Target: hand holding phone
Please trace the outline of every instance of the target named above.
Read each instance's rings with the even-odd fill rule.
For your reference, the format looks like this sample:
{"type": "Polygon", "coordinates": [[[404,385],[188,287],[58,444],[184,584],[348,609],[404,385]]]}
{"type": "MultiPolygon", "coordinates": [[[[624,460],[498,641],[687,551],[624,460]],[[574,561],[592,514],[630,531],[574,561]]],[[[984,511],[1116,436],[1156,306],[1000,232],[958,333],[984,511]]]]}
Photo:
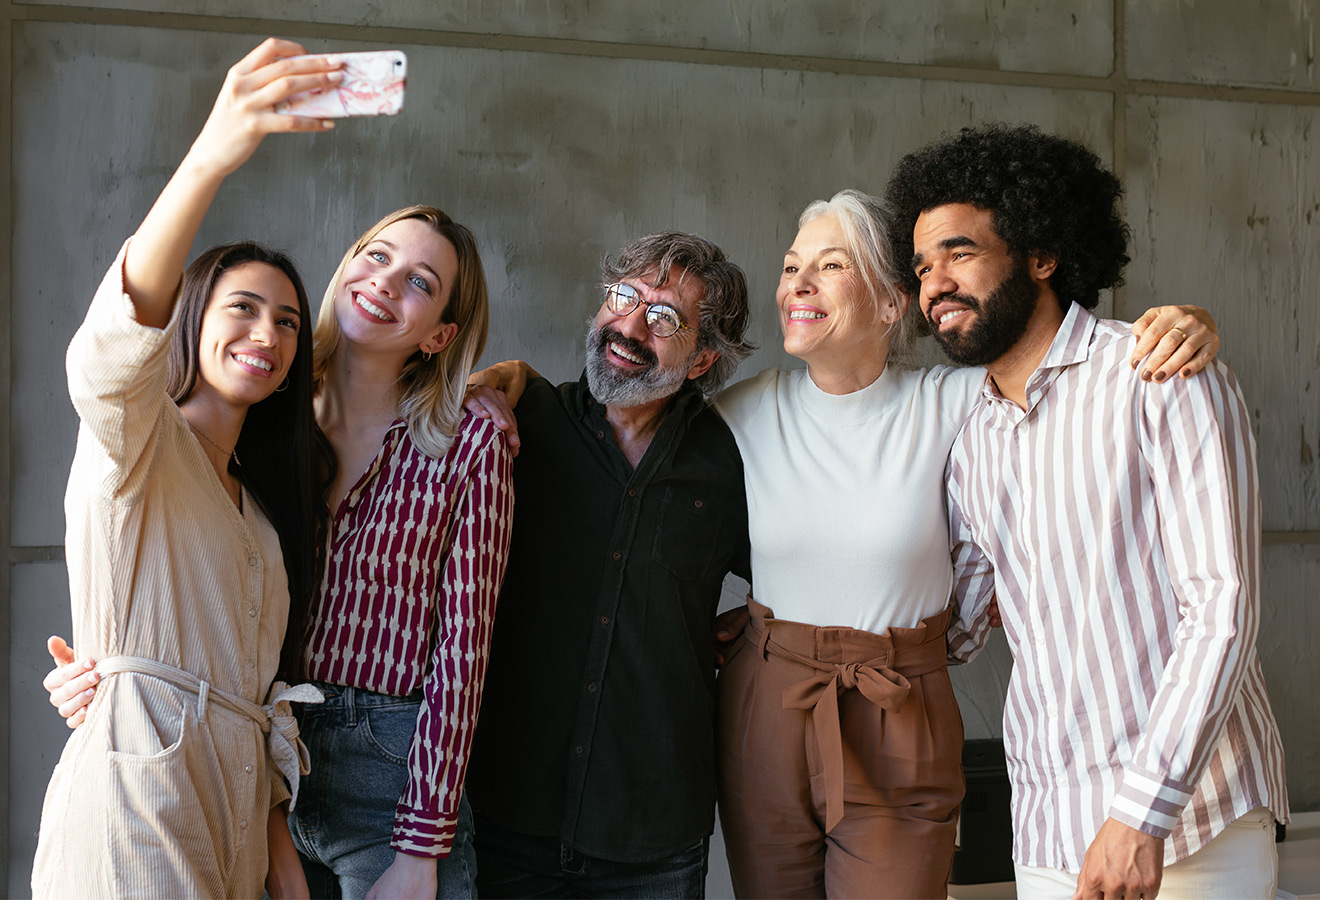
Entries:
{"type": "Polygon", "coordinates": [[[342,63],[343,80],[335,89],[314,91],[298,94],[275,106],[276,113],[317,118],[333,118],[398,114],[403,107],[407,69],[406,55],[399,50],[337,54],[320,54],[315,56],[336,56],[342,63]]]}

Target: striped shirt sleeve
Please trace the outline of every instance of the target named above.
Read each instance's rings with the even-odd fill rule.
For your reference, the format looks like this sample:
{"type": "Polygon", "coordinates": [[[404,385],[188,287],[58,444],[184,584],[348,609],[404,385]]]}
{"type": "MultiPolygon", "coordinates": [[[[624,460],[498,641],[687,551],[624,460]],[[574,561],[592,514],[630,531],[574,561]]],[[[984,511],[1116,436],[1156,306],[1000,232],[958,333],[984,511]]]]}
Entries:
{"type": "Polygon", "coordinates": [[[1199,377],[1178,384],[1145,389],[1140,434],[1141,450],[1154,489],[1159,523],[1159,543],[1178,604],[1180,622],[1173,637],[1172,652],[1156,687],[1147,724],[1136,745],[1109,813],[1116,820],[1162,839],[1170,834],[1209,762],[1249,667],[1258,629],[1260,515],[1255,448],[1247,409],[1232,372],[1218,363],[1199,377]]]}
{"type": "Polygon", "coordinates": [[[502,436],[497,435],[480,449],[468,472],[463,491],[455,500],[455,532],[438,591],[437,635],[416,730],[408,757],[410,779],[397,807],[391,846],[410,855],[448,857],[455,834],[458,808],[484,682],[496,604],[507,561],[513,514],[512,460],[502,436]]]}

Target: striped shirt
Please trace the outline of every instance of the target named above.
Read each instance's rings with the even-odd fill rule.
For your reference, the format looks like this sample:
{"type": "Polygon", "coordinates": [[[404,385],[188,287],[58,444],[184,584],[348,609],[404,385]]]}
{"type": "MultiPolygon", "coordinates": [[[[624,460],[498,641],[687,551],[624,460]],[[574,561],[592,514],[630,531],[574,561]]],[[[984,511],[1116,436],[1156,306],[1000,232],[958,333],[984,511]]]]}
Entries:
{"type": "Polygon", "coordinates": [[[375,459],[343,500],[332,521],[320,602],[311,612],[307,655],[311,679],[401,697],[423,689],[425,693],[408,758],[410,780],[398,804],[391,846],[414,855],[446,856],[453,841],[462,786],[481,697],[496,601],[506,567],[513,512],[511,457],[500,434],[489,421],[466,415],[454,442],[443,459],[428,458],[412,441],[402,420],[391,426],[375,459]]]}
{"type": "Polygon", "coordinates": [[[1087,848],[1106,817],[1165,839],[1165,864],[1190,856],[1244,812],[1263,805],[1287,821],[1283,754],[1255,646],[1260,612],[1260,514],[1254,441],[1245,404],[1230,369],[1217,362],[1196,378],[1160,385],[1143,382],[1129,364],[1134,342],[1125,323],[1102,321],[1074,304],[1026,387],[1026,412],[1000,395],[991,380],[950,453],[948,485],[958,619],[950,632],[950,657],[964,662],[976,654],[988,633],[986,604],[996,594],[1015,663],[1005,708],[1004,732],[1013,792],[1015,862],[1079,872],[1087,848]]]}

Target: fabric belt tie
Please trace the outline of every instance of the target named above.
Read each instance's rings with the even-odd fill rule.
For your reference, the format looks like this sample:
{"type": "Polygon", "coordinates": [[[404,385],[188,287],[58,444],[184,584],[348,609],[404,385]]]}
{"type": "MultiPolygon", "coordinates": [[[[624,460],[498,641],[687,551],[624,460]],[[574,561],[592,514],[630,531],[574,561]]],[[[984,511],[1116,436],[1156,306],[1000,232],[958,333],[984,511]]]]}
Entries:
{"type": "Polygon", "coordinates": [[[826,813],[825,830],[828,834],[843,817],[845,779],[839,705],[839,695],[845,691],[857,689],[866,699],[887,712],[898,713],[911,690],[908,676],[915,677],[939,670],[947,665],[947,642],[942,639],[949,620],[947,611],[925,621],[935,625],[928,640],[918,645],[889,650],[880,656],[859,663],[834,663],[822,661],[783,646],[771,637],[774,619],[752,620],[752,627],[761,627],[758,643],[763,655],[772,654],[816,670],[815,674],[783,690],[782,708],[809,710],[821,755],[826,792],[826,813]]]}
{"type": "Polygon", "coordinates": [[[310,770],[310,754],[300,738],[297,721],[292,712],[290,702],[319,703],[325,699],[319,690],[307,683],[291,686],[281,680],[273,683],[268,694],[268,702],[263,706],[236,695],[218,689],[189,672],[148,658],[117,656],[99,661],[94,668],[102,678],[116,674],[131,673],[144,675],[164,681],[179,689],[214,701],[225,708],[245,716],[257,723],[267,738],[267,752],[272,764],[285,777],[290,789],[290,810],[296,805],[300,774],[308,774],[310,770]]]}

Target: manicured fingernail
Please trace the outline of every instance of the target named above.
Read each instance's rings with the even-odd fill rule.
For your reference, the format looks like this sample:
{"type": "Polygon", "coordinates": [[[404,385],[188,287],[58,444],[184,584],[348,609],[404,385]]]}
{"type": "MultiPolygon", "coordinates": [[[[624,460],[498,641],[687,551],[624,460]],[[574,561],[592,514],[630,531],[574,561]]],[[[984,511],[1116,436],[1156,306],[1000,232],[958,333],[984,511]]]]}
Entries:
{"type": "Polygon", "coordinates": [[[83,669],[88,670],[94,668],[94,663],[90,660],[84,660],[83,663],[83,669]]]}
{"type": "Polygon", "coordinates": [[[94,691],[92,689],[88,689],[81,693],[81,697],[86,698],[90,698],[94,695],[94,691]]]}
{"type": "Polygon", "coordinates": [[[344,75],[343,71],[333,71],[328,74],[328,79],[333,83],[337,83],[342,82],[344,75]]]}
{"type": "Polygon", "coordinates": [[[325,119],[321,121],[321,128],[328,130],[333,129],[335,126],[334,121],[329,119],[325,119]]]}
{"type": "Polygon", "coordinates": [[[1140,376],[1141,380],[1146,381],[1151,380],[1151,372],[1148,370],[1143,370],[1140,376]]]}
{"type": "Polygon", "coordinates": [[[1189,378],[1194,373],[1189,369],[1183,369],[1180,374],[1184,379],[1189,378]]]}
{"type": "Polygon", "coordinates": [[[325,57],[327,64],[334,66],[342,65],[342,57],[337,54],[327,54],[325,57]]]}
{"type": "Polygon", "coordinates": [[[1130,360],[1131,367],[1135,369],[1138,365],[1139,359],[1135,357],[1130,360]]]}
{"type": "Polygon", "coordinates": [[[1162,382],[1166,377],[1165,373],[1161,372],[1157,372],[1154,377],[1157,382],[1162,382]]]}

